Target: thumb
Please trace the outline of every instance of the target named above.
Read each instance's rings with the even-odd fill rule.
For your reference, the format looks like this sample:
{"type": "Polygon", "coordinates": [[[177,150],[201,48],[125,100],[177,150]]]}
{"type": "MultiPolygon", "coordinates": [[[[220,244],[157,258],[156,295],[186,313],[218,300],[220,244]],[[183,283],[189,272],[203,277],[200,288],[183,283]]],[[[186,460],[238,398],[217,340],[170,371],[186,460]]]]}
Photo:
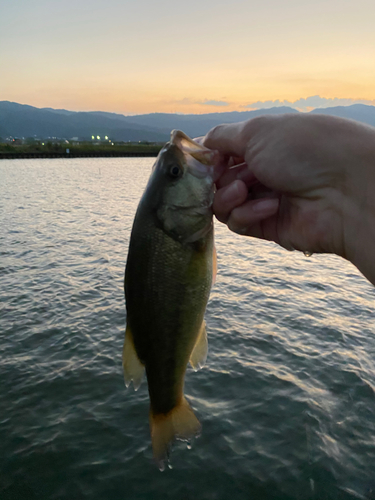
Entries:
{"type": "Polygon", "coordinates": [[[208,148],[217,150],[228,155],[243,158],[245,154],[247,141],[243,139],[243,135],[242,133],[246,122],[239,122],[241,123],[226,124],[217,126],[210,130],[203,140],[203,145],[208,148]]]}

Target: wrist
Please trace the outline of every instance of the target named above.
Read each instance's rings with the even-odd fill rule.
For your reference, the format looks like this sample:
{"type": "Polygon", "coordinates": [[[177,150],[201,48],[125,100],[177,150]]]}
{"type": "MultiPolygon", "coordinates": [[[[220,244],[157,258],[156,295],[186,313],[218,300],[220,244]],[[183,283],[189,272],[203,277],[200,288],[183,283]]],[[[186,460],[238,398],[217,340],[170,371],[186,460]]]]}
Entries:
{"type": "Polygon", "coordinates": [[[375,129],[360,125],[361,131],[359,138],[354,135],[350,138],[349,146],[355,144],[353,159],[347,163],[345,190],[345,202],[343,206],[344,230],[344,257],[351,261],[375,286],[375,129]]]}

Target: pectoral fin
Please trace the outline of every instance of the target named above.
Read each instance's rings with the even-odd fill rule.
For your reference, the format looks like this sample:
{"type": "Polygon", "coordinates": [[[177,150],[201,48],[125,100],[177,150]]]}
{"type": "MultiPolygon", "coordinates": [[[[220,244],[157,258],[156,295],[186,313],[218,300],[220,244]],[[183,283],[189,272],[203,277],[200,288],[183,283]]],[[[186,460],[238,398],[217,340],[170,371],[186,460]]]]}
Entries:
{"type": "Polygon", "coordinates": [[[125,384],[128,388],[132,380],[135,391],[137,391],[142,381],[144,373],[144,365],[140,361],[136,353],[134,345],[133,338],[131,331],[127,324],[125,335],[125,339],[123,349],[123,365],[125,384]]]}
{"type": "Polygon", "coordinates": [[[213,247],[213,263],[212,280],[212,286],[214,285],[216,281],[217,271],[217,253],[215,245],[213,247]]]}
{"type": "Polygon", "coordinates": [[[208,344],[207,338],[206,327],[204,320],[203,322],[198,337],[190,358],[190,363],[193,369],[197,371],[204,366],[207,358],[208,344]]]}

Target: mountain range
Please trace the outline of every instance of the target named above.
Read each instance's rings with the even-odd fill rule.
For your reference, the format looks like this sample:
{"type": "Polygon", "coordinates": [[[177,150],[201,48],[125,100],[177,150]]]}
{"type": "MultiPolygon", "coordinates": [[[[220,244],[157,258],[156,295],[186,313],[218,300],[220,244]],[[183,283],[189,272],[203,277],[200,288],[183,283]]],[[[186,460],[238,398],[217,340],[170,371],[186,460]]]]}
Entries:
{"type": "MultiPolygon", "coordinates": [[[[107,136],[114,141],[138,141],[165,142],[169,138],[171,129],[180,129],[192,137],[204,135],[214,126],[223,123],[230,123],[242,121],[256,116],[268,114],[300,113],[291,107],[279,107],[239,112],[223,112],[217,113],[184,115],[180,114],[155,113],[131,116],[106,112],[75,112],[62,109],[39,108],[7,101],[0,101],[0,137],[31,137],[46,138],[53,137],[70,139],[74,137],[90,140],[92,136],[107,136]]],[[[314,109],[310,113],[314,114],[319,113],[353,119],[360,122],[375,126],[375,106],[359,104],[354,105],[314,109]]]]}

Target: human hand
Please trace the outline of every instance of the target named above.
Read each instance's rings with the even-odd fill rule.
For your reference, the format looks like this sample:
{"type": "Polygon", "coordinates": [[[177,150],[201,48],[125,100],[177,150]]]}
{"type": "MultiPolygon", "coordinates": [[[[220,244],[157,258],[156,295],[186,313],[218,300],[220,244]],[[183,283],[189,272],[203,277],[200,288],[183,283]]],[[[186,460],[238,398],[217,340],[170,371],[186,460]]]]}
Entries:
{"type": "Polygon", "coordinates": [[[311,253],[320,252],[335,253],[349,259],[371,280],[375,282],[375,271],[369,263],[375,249],[375,129],[355,122],[334,117],[319,115],[290,114],[258,117],[245,122],[219,126],[209,132],[202,143],[209,148],[219,150],[226,158],[226,166],[219,167],[219,177],[213,206],[216,217],[236,233],[274,241],[289,250],[295,249],[311,253]],[[359,250],[359,244],[372,250],[359,250]],[[374,244],[369,245],[369,237],[374,244]]]}

